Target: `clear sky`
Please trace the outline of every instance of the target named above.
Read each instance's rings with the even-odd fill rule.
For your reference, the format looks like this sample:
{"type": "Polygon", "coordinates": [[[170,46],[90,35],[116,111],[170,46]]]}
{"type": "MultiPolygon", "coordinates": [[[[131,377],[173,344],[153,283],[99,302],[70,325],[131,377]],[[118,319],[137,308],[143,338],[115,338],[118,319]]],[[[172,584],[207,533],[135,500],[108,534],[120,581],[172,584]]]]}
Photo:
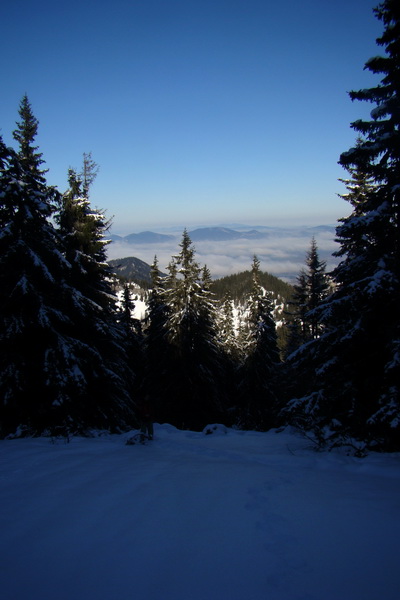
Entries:
{"type": "Polygon", "coordinates": [[[26,92],[40,124],[37,142],[47,164],[49,182],[65,191],[68,167],[81,168],[83,152],[90,152],[101,168],[91,194],[92,205],[106,210],[109,217],[113,216],[113,232],[122,234],[165,226],[186,226],[241,222],[247,224],[276,224],[282,221],[303,224],[332,223],[349,212],[347,204],[335,195],[344,189],[337,179],[346,174],[337,163],[340,154],[351,146],[356,138],[349,122],[369,114],[365,105],[351,102],[346,92],[378,83],[363,67],[368,58],[382,52],[375,43],[383,28],[372,12],[378,0],[108,0],[71,0],[64,2],[41,0],[15,0],[2,7],[0,46],[1,65],[0,128],[5,142],[11,144],[20,99],[26,92]]]}

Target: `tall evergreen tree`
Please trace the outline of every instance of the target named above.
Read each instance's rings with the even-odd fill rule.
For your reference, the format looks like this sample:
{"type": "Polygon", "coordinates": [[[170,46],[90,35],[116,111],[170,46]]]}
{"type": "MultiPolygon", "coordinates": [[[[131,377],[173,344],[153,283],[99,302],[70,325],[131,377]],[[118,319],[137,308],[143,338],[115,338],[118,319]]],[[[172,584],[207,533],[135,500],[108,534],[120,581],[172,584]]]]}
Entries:
{"type": "Polygon", "coordinates": [[[306,267],[301,269],[293,286],[294,292],[288,303],[288,309],[283,313],[286,315],[285,326],[286,337],[284,345],[284,357],[287,358],[303,344],[320,336],[323,330],[323,325],[318,310],[319,305],[327,296],[330,290],[329,280],[326,271],[326,262],[320,260],[316,241],[314,236],[311,241],[310,248],[306,256],[306,267]]]}
{"type": "MultiPolygon", "coordinates": [[[[38,150],[38,146],[34,146],[34,142],[37,135],[39,122],[33,113],[32,108],[27,95],[24,95],[20,103],[19,110],[20,121],[16,123],[17,127],[13,132],[13,138],[18,144],[18,150],[17,154],[20,162],[24,183],[27,184],[31,183],[35,186],[41,185],[49,191],[52,189],[47,187],[45,175],[46,171],[40,167],[44,162],[42,155],[38,150]]],[[[48,197],[46,203],[49,209],[53,211],[54,207],[51,202],[54,198],[54,187],[53,190],[53,196],[48,197]]]]}
{"type": "Polygon", "coordinates": [[[119,306],[117,310],[117,321],[122,331],[123,337],[123,345],[126,351],[128,363],[134,374],[135,389],[142,385],[144,374],[144,347],[142,321],[134,316],[135,306],[135,302],[132,296],[132,289],[127,281],[123,287],[119,306]]]}
{"type": "MultiPolygon", "coordinates": [[[[172,357],[171,343],[169,339],[167,325],[171,310],[167,304],[165,288],[165,279],[161,276],[158,260],[155,255],[151,270],[151,287],[148,305],[148,322],[145,332],[145,373],[142,394],[146,394],[154,412],[155,419],[160,422],[171,421],[171,415],[175,415],[174,388],[175,375],[174,370],[175,366],[172,357]]],[[[175,280],[175,273],[171,279],[175,280]]],[[[172,288],[174,283],[170,282],[172,288]]]]}
{"type": "Polygon", "coordinates": [[[254,255],[252,266],[252,279],[253,283],[248,304],[247,335],[245,351],[245,360],[241,370],[240,385],[241,409],[240,423],[246,428],[267,429],[274,425],[274,415],[276,408],[276,377],[278,365],[280,361],[277,343],[276,328],[272,313],[273,309],[272,302],[267,292],[260,285],[260,260],[254,255]]]}
{"type": "Polygon", "coordinates": [[[234,305],[231,293],[230,294],[229,289],[219,303],[219,310],[217,314],[217,321],[218,336],[226,354],[230,357],[232,361],[236,363],[240,362],[242,351],[235,329],[234,305]]]}
{"type": "Polygon", "coordinates": [[[141,328],[141,324],[136,322],[138,321],[133,315],[135,308],[135,304],[133,299],[131,290],[130,286],[128,282],[123,285],[122,292],[120,302],[120,306],[118,312],[118,321],[121,325],[127,336],[130,336],[132,332],[140,333],[141,328]]]}
{"type": "Polygon", "coordinates": [[[169,339],[172,345],[175,364],[174,375],[174,398],[176,410],[174,420],[176,424],[198,429],[222,416],[223,404],[221,400],[221,385],[222,369],[220,349],[217,341],[216,328],[212,316],[213,310],[210,304],[209,291],[203,288],[205,282],[202,278],[201,270],[194,258],[195,250],[186,229],[183,234],[180,253],[174,259],[170,281],[173,285],[166,289],[166,300],[170,311],[167,326],[169,339]]]}
{"type": "Polygon", "coordinates": [[[322,330],[322,325],[319,320],[318,312],[315,310],[328,294],[329,289],[328,278],[326,274],[326,262],[320,260],[317,244],[313,236],[306,258],[306,268],[301,269],[294,287],[294,294],[288,305],[292,308],[289,314],[288,326],[290,330],[290,334],[288,344],[292,351],[304,343],[319,336],[322,330]]]}
{"type": "Polygon", "coordinates": [[[20,147],[16,152],[1,145],[3,158],[0,185],[1,190],[0,277],[0,390],[2,427],[3,433],[9,433],[20,424],[36,432],[65,423],[66,413],[65,408],[71,395],[78,392],[82,383],[82,378],[76,367],[74,358],[78,342],[69,334],[70,319],[65,310],[64,298],[71,292],[67,281],[69,265],[60,251],[60,239],[50,220],[59,199],[57,191],[46,183],[45,172],[41,167],[43,161],[34,143],[39,123],[33,114],[28,98],[24,95],[19,108],[20,121],[13,135],[20,147]]]}
{"type": "Polygon", "coordinates": [[[291,403],[291,408],[318,428],[321,436],[330,431],[334,439],[347,436],[363,440],[377,448],[400,449],[400,408],[399,404],[400,358],[400,325],[398,309],[400,297],[400,19],[400,9],[397,1],[386,0],[374,10],[377,17],[383,22],[384,32],[376,42],[385,48],[386,55],[372,58],[365,66],[373,73],[382,75],[378,86],[349,93],[351,99],[375,103],[370,120],[356,120],[352,125],[359,135],[356,145],[340,156],[340,164],[350,172],[352,188],[348,197],[353,207],[352,215],[342,220],[337,229],[337,237],[342,247],[336,254],[343,259],[333,273],[336,290],[321,307],[320,314],[326,326],[325,333],[303,353],[314,370],[314,381],[303,388],[304,395],[291,403]]]}
{"type": "Polygon", "coordinates": [[[69,169],[69,189],[63,196],[60,210],[57,219],[65,256],[70,266],[68,281],[74,293],[69,299],[68,311],[73,317],[73,335],[81,342],[81,350],[78,363],[85,380],[85,393],[73,403],[71,409],[74,421],[84,428],[91,427],[116,428],[130,424],[134,417],[132,396],[133,376],[133,365],[128,362],[133,359],[132,348],[123,323],[119,322],[117,310],[117,297],[114,291],[112,272],[106,261],[106,247],[108,243],[104,236],[110,225],[100,210],[93,210],[88,199],[83,192],[83,185],[73,169],[69,169]]]}
{"type": "Polygon", "coordinates": [[[328,295],[329,287],[326,271],[326,262],[320,259],[317,244],[314,236],[311,241],[310,249],[308,253],[306,262],[308,269],[308,276],[307,287],[308,294],[307,305],[308,313],[305,320],[308,321],[310,334],[311,339],[316,339],[322,333],[322,325],[319,320],[317,311],[315,310],[328,295]]]}
{"type": "Polygon", "coordinates": [[[286,351],[288,357],[292,352],[296,350],[304,343],[309,340],[309,330],[307,322],[308,304],[308,296],[307,273],[303,267],[299,273],[293,286],[294,292],[291,299],[288,303],[286,326],[289,330],[286,351]]]}

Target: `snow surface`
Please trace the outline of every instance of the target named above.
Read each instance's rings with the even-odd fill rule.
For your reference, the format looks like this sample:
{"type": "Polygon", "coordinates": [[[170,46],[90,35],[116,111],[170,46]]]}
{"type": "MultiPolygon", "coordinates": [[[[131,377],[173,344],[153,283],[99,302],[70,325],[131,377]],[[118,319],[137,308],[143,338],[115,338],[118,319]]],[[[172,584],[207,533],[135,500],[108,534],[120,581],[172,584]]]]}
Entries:
{"type": "Polygon", "coordinates": [[[5,440],[0,442],[0,590],[4,600],[113,600],[117,598],[151,600],[380,600],[399,600],[400,594],[398,543],[400,536],[400,455],[371,455],[362,459],[339,453],[316,453],[305,438],[291,432],[243,432],[217,427],[211,435],[177,430],[169,425],[155,425],[155,440],[147,445],[125,445],[129,434],[72,439],[70,443],[46,438],[5,440]]]}

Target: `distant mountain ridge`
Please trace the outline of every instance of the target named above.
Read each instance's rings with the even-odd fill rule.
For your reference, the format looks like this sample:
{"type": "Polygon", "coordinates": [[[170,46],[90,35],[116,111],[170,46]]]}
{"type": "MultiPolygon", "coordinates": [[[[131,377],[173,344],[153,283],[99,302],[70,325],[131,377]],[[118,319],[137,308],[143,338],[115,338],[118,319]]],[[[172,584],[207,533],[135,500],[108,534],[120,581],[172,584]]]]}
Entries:
{"type": "MultiPolygon", "coordinates": [[[[300,226],[286,227],[262,226],[252,227],[247,230],[241,231],[223,226],[211,227],[201,227],[188,231],[190,239],[194,242],[207,241],[229,241],[241,239],[264,239],[276,235],[282,235],[289,232],[294,235],[307,236],[311,237],[312,235],[322,231],[331,231],[333,235],[335,231],[335,226],[327,225],[322,225],[318,226],[300,226]]],[[[123,236],[113,234],[108,237],[113,242],[122,242],[130,244],[146,244],[170,242],[177,239],[182,235],[165,234],[148,231],[138,233],[134,233],[123,236]]]]}
{"type": "Polygon", "coordinates": [[[255,230],[241,232],[229,228],[221,227],[207,227],[205,228],[199,228],[188,232],[190,238],[193,242],[200,241],[221,241],[243,239],[251,239],[264,238],[268,234],[255,230]]]}
{"type": "Polygon", "coordinates": [[[162,234],[149,231],[144,231],[144,232],[128,234],[127,236],[121,236],[112,234],[108,237],[113,242],[119,242],[123,241],[132,244],[139,244],[167,242],[171,241],[176,239],[176,236],[172,235],[162,234]]]}

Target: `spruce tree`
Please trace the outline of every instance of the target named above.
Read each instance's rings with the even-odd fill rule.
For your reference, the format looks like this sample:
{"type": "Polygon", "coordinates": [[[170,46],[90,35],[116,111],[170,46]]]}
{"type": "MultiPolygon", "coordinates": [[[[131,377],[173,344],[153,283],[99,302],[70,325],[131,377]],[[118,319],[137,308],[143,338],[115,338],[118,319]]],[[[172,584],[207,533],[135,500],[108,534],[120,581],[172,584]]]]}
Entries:
{"type": "Polygon", "coordinates": [[[210,422],[222,418],[223,407],[221,383],[222,377],[221,355],[218,343],[208,287],[208,274],[203,280],[200,267],[194,258],[195,250],[186,229],[182,235],[181,252],[175,256],[170,268],[169,286],[166,290],[166,301],[169,308],[167,327],[169,340],[172,346],[175,366],[173,370],[173,389],[175,408],[174,422],[180,426],[200,429],[210,422]]]}
{"type": "Polygon", "coordinates": [[[289,313],[290,318],[288,324],[290,331],[290,335],[288,345],[294,350],[300,345],[312,339],[316,339],[320,335],[322,328],[316,309],[328,294],[329,289],[328,278],[326,274],[326,262],[320,260],[317,244],[315,238],[313,237],[310,244],[310,248],[306,257],[306,268],[302,268],[297,278],[292,298],[289,302],[289,306],[293,309],[289,313]]]}
{"type": "MultiPolygon", "coordinates": [[[[174,385],[175,375],[174,370],[175,366],[172,357],[171,343],[168,336],[168,321],[170,314],[170,310],[166,300],[165,281],[161,274],[157,257],[155,256],[151,268],[151,287],[148,305],[148,322],[145,332],[144,342],[145,356],[145,368],[142,394],[146,394],[154,412],[155,419],[160,422],[171,421],[171,417],[175,417],[174,385]]],[[[176,279],[174,274],[172,280],[176,279]]],[[[170,281],[172,288],[174,284],[170,281]]]]}
{"type": "Polygon", "coordinates": [[[134,418],[133,398],[134,370],[131,342],[123,323],[119,321],[113,275],[106,261],[106,247],[109,242],[104,237],[110,225],[101,211],[92,209],[88,198],[84,195],[83,184],[74,170],[69,169],[69,188],[63,196],[61,206],[56,218],[63,243],[63,252],[69,264],[68,282],[73,291],[69,299],[68,311],[73,317],[72,333],[80,342],[81,348],[78,365],[85,378],[85,391],[73,404],[71,411],[74,422],[82,429],[93,427],[117,430],[132,423],[134,418]]]}
{"type": "Polygon", "coordinates": [[[267,429],[273,426],[276,407],[276,377],[279,360],[275,322],[272,315],[273,309],[272,301],[268,293],[262,287],[260,283],[260,260],[254,255],[252,266],[252,288],[248,302],[247,332],[244,363],[241,370],[240,381],[241,412],[240,423],[244,428],[267,429]]]}
{"type": "Polygon", "coordinates": [[[225,352],[234,363],[238,363],[241,359],[242,351],[235,329],[234,304],[231,293],[228,290],[222,299],[219,304],[219,310],[217,313],[217,327],[219,340],[225,352]]]}
{"type": "Polygon", "coordinates": [[[59,199],[58,191],[47,185],[41,156],[34,144],[39,121],[34,117],[28,98],[24,95],[19,108],[20,120],[13,135],[19,146],[17,153],[1,144],[2,164],[0,185],[1,189],[0,280],[0,357],[0,390],[2,427],[3,433],[9,433],[20,425],[29,431],[37,432],[63,425],[67,426],[67,406],[71,394],[78,393],[82,383],[82,378],[75,364],[77,342],[69,333],[70,318],[65,309],[65,297],[71,292],[67,281],[69,265],[60,251],[60,239],[50,220],[59,199]]]}
{"type": "Polygon", "coordinates": [[[308,253],[306,262],[308,269],[308,294],[307,305],[308,313],[305,318],[308,321],[311,339],[316,339],[321,334],[323,327],[319,320],[316,309],[320,304],[328,295],[329,287],[328,279],[326,273],[326,262],[320,259],[317,244],[314,236],[311,241],[310,249],[308,253]]]}
{"type": "Polygon", "coordinates": [[[354,290],[350,334],[356,349],[361,349],[353,373],[354,400],[358,419],[357,426],[362,428],[367,437],[378,438],[385,447],[400,447],[400,362],[399,358],[400,340],[400,322],[398,316],[400,293],[400,9],[396,1],[387,0],[375,9],[376,16],[383,22],[384,32],[376,42],[385,49],[386,55],[374,57],[367,62],[366,68],[382,77],[377,87],[350,92],[351,100],[367,101],[375,104],[369,121],[359,120],[351,125],[362,137],[354,147],[340,156],[340,164],[352,174],[356,173],[362,201],[354,203],[354,194],[349,197],[354,207],[353,214],[342,222],[337,232],[342,246],[338,256],[344,256],[334,275],[341,290],[337,296],[344,298],[343,290],[354,290]],[[360,361],[364,364],[360,373],[360,361]]]}
{"type": "Polygon", "coordinates": [[[140,333],[141,329],[141,324],[136,321],[138,321],[133,315],[135,308],[135,304],[132,295],[131,289],[129,283],[125,282],[122,288],[122,292],[120,302],[120,306],[118,310],[118,321],[121,325],[125,333],[128,338],[132,332],[140,333]]]}
{"type": "Polygon", "coordinates": [[[123,286],[119,307],[117,309],[117,320],[118,324],[121,329],[124,340],[123,345],[125,349],[129,366],[134,373],[135,389],[142,385],[144,374],[144,360],[143,337],[142,321],[134,316],[135,306],[135,302],[132,296],[132,292],[130,284],[127,281],[123,286]]]}
{"type": "Polygon", "coordinates": [[[44,162],[42,155],[38,150],[38,146],[34,146],[34,142],[37,135],[39,122],[33,113],[32,108],[27,95],[24,95],[20,103],[19,110],[20,121],[16,123],[17,127],[13,132],[13,138],[18,144],[18,150],[17,154],[19,159],[24,183],[27,184],[32,183],[36,188],[40,183],[48,192],[53,191],[53,196],[49,195],[47,198],[46,204],[50,212],[55,209],[51,201],[55,199],[54,188],[47,187],[45,175],[46,171],[40,167],[44,162]]]}
{"type": "Polygon", "coordinates": [[[288,303],[287,320],[286,325],[289,331],[288,340],[286,350],[287,357],[302,344],[309,340],[309,330],[307,322],[308,304],[308,279],[306,270],[302,268],[299,273],[293,286],[294,292],[291,299],[288,303]]]}
{"type": "Polygon", "coordinates": [[[360,440],[377,449],[400,449],[400,408],[399,403],[400,359],[400,324],[398,313],[400,294],[400,16],[398,1],[386,0],[375,9],[376,16],[383,22],[384,32],[376,42],[385,48],[386,55],[372,58],[366,64],[367,69],[381,76],[381,82],[373,88],[350,92],[351,99],[375,103],[369,120],[357,120],[351,125],[359,135],[355,146],[340,156],[340,164],[349,171],[351,188],[348,198],[353,208],[351,215],[343,219],[337,229],[337,237],[341,246],[337,254],[342,260],[332,274],[336,290],[320,308],[320,317],[325,325],[325,333],[302,353],[314,375],[312,382],[304,385],[302,397],[293,400],[290,406],[292,411],[317,429],[321,438],[329,437],[335,444],[348,438],[360,440]]]}

